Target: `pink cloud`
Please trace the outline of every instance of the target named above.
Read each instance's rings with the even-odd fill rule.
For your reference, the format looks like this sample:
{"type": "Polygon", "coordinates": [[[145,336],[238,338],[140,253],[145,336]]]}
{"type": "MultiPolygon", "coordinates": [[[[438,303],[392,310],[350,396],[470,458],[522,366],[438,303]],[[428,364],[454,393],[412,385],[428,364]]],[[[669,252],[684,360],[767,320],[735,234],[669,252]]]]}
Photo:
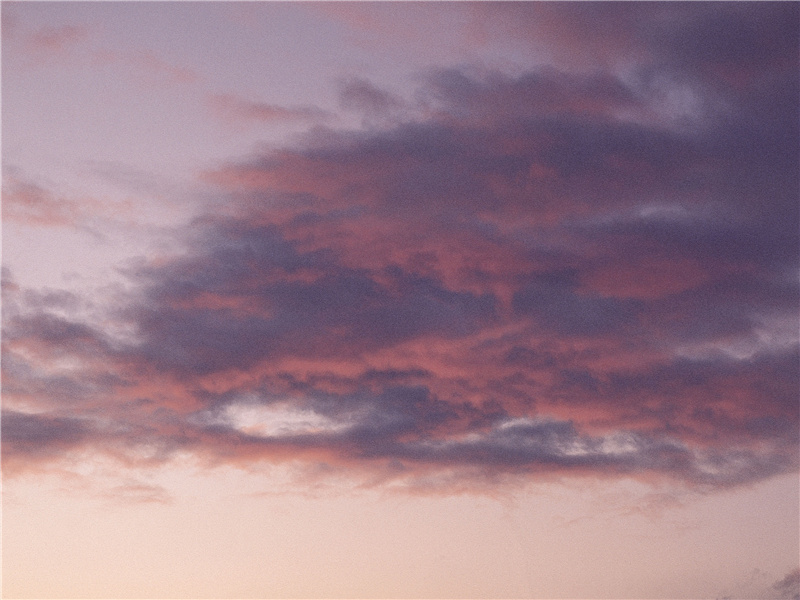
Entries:
{"type": "Polygon", "coordinates": [[[208,103],[217,114],[223,117],[241,121],[267,122],[280,121],[317,121],[327,116],[325,112],[313,107],[298,107],[288,108],[266,103],[249,101],[231,94],[217,94],[209,96],[208,103]]]}
{"type": "Polygon", "coordinates": [[[97,204],[91,201],[83,203],[58,197],[41,187],[13,175],[7,175],[5,179],[3,193],[3,219],[24,224],[40,226],[58,227],[74,226],[85,218],[97,204]]]}
{"type": "Polygon", "coordinates": [[[14,173],[4,175],[2,212],[4,220],[36,227],[55,227],[94,228],[102,219],[128,219],[133,209],[129,202],[109,203],[96,198],[88,197],[75,198],[58,194],[14,173]]]}
{"type": "Polygon", "coordinates": [[[133,75],[149,85],[179,85],[184,86],[196,84],[202,81],[202,76],[190,67],[172,64],[150,51],[138,51],[120,52],[115,50],[99,49],[94,54],[94,59],[100,63],[113,64],[123,68],[129,75],[133,75]]]}
{"type": "Polygon", "coordinates": [[[84,26],[68,25],[63,26],[43,28],[34,33],[27,39],[27,43],[31,51],[43,55],[55,56],[67,54],[74,49],[88,38],[88,31],[84,26]]]}
{"type": "MultiPolygon", "coordinates": [[[[566,476],[635,477],[711,489],[747,484],[797,469],[797,344],[766,339],[758,327],[765,315],[794,318],[798,287],[784,275],[797,267],[797,232],[790,218],[796,175],[795,110],[750,111],[787,90],[713,88],[708,95],[724,94],[730,108],[724,118],[710,113],[692,134],[644,116],[656,106],[650,92],[607,72],[590,75],[543,70],[514,77],[450,69],[429,74],[417,96],[426,107],[414,118],[360,131],[318,131],[296,147],[258,153],[205,174],[231,206],[225,215],[208,214],[177,232],[183,251],[126,268],[131,291],[96,321],[81,319],[67,298],[38,296],[22,290],[4,328],[8,455],[19,463],[96,448],[128,464],[158,464],[182,453],[215,465],[294,461],[311,468],[320,461],[369,480],[422,486],[434,479],[448,490],[478,482],[566,476]],[[72,413],[58,407],[61,396],[70,397],[72,413]],[[132,333],[117,339],[110,324],[132,333]]],[[[312,119],[306,111],[217,96],[219,107],[251,122],[312,119]]],[[[550,28],[566,38],[582,32],[596,10],[614,30],[619,9],[569,7],[550,28]]],[[[14,207],[49,216],[52,202],[41,190],[21,187],[14,207]]],[[[391,109],[394,102],[363,82],[355,91],[362,110],[391,109]]],[[[703,60],[729,62],[732,50],[711,45],[703,60]]],[[[682,65],[678,48],[667,49],[661,57],[672,70],[682,65]]],[[[778,81],[790,77],[776,61],[764,59],[778,81]]],[[[640,26],[627,17],[623,28],[639,44],[640,26]]],[[[690,79],[706,67],[693,63],[680,67],[690,79]]],[[[512,7],[538,17],[554,9],[512,7]]]]}

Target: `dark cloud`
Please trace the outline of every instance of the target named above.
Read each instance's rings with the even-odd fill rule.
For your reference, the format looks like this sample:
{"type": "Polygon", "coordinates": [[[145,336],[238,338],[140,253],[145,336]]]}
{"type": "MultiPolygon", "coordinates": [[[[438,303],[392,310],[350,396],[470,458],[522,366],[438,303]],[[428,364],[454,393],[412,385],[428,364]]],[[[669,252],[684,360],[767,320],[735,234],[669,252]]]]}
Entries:
{"type": "Polygon", "coordinates": [[[342,266],[324,252],[301,252],[273,226],[253,227],[241,222],[225,222],[209,228],[205,253],[183,258],[165,267],[143,267],[134,276],[147,285],[143,303],[130,309],[144,343],[133,351],[168,368],[183,369],[191,373],[202,373],[234,367],[247,368],[264,359],[285,355],[350,355],[387,346],[423,335],[451,337],[466,334],[494,319],[495,301],[489,294],[477,295],[445,289],[440,282],[389,265],[378,273],[342,266]]]}
{"type": "Polygon", "coordinates": [[[797,255],[797,55],[782,20],[796,17],[796,6],[710,4],[494,4],[486,27],[526,23],[535,17],[538,30],[582,41],[581,52],[618,31],[590,74],[581,69],[547,69],[518,75],[450,69],[428,72],[412,104],[359,79],[342,84],[341,102],[374,122],[358,132],[315,130],[297,147],[265,152],[207,174],[230,204],[227,216],[207,215],[178,233],[184,251],[130,264],[123,270],[132,290],[98,322],[80,316],[82,299],[52,290],[29,292],[3,282],[14,308],[4,315],[4,399],[11,397],[5,456],[32,457],[34,448],[99,447],[133,462],[134,447],[151,461],[168,460],[178,448],[211,461],[300,460],[382,472],[411,481],[420,476],[530,477],[542,474],[665,477],[712,488],[749,483],[797,468],[797,255]],[[609,68],[626,50],[636,50],[625,76],[609,68]]]}
{"type": "Polygon", "coordinates": [[[90,429],[82,419],[50,417],[45,415],[27,414],[10,411],[4,411],[2,417],[2,430],[3,442],[11,455],[22,453],[32,455],[46,455],[60,452],[78,444],[86,438],[90,429]]]}
{"type": "Polygon", "coordinates": [[[595,294],[581,294],[575,290],[574,274],[554,273],[545,273],[536,276],[533,280],[523,285],[515,294],[513,300],[513,307],[518,314],[533,316],[537,324],[548,330],[565,335],[582,335],[591,336],[611,332],[621,333],[634,324],[640,307],[641,302],[602,297],[595,294]]]}
{"type": "Polygon", "coordinates": [[[434,71],[426,79],[427,85],[422,95],[424,101],[456,118],[461,121],[485,124],[524,119],[535,119],[546,115],[567,117],[567,122],[577,119],[599,119],[607,118],[622,110],[638,111],[642,109],[644,99],[636,91],[611,75],[603,73],[586,76],[570,75],[550,69],[524,74],[516,78],[493,72],[481,76],[467,73],[457,69],[434,71]]]}
{"type": "Polygon", "coordinates": [[[800,569],[795,569],[789,573],[782,579],[773,584],[772,589],[779,593],[781,598],[787,598],[793,600],[798,600],[800,597],[800,569]]]}
{"type": "Polygon", "coordinates": [[[800,22],[800,12],[797,7],[788,3],[772,3],[765,7],[736,3],[717,5],[710,3],[700,3],[688,11],[675,11],[674,18],[651,25],[647,41],[670,64],[682,72],[688,72],[705,78],[717,76],[724,77],[732,73],[743,73],[754,77],[758,71],[789,67],[798,58],[791,53],[796,54],[798,48],[797,29],[800,22]]]}
{"type": "Polygon", "coordinates": [[[406,107],[403,100],[391,92],[378,88],[370,82],[362,79],[351,79],[341,83],[339,95],[341,107],[346,110],[358,112],[365,117],[368,124],[394,118],[400,115],[406,107]]]}
{"type": "Polygon", "coordinates": [[[695,2],[688,4],[636,2],[578,3],[563,6],[545,3],[508,3],[498,5],[472,4],[470,8],[477,43],[491,33],[502,33],[529,44],[533,49],[544,52],[562,68],[581,71],[607,69],[631,63],[651,69],[658,73],[700,79],[704,82],[735,84],[738,76],[784,68],[797,59],[799,11],[792,3],[771,2],[758,5],[743,3],[695,2]]]}

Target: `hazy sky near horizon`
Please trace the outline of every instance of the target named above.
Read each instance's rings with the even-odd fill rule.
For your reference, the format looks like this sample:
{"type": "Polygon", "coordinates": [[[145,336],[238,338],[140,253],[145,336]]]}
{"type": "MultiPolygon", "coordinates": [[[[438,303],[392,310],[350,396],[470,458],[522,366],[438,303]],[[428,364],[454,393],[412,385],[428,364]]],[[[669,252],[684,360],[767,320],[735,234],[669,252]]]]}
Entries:
{"type": "Polygon", "coordinates": [[[2,424],[4,597],[258,598],[263,597],[800,598],[798,275],[798,121],[798,3],[427,2],[2,2],[2,424]]]}

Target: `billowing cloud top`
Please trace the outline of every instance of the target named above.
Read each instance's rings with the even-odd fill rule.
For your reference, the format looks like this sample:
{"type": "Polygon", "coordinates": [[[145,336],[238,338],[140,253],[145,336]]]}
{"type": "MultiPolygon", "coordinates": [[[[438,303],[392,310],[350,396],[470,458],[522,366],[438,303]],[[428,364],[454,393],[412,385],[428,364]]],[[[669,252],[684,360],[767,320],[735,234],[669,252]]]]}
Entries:
{"type": "MultiPolygon", "coordinates": [[[[364,115],[363,129],[313,129],[302,143],[229,162],[203,175],[225,201],[226,210],[203,216],[179,233],[184,251],[124,266],[130,287],[106,306],[66,292],[19,289],[8,272],[3,283],[3,457],[6,474],[39,467],[82,453],[104,453],[130,464],[155,464],[188,454],[210,464],[290,461],[416,485],[452,486],[549,476],[668,477],[694,486],[727,487],[766,478],[798,467],[798,53],[796,4],[490,4],[472,6],[484,28],[496,28],[547,46],[557,66],[514,75],[461,68],[429,71],[408,99],[359,78],[341,83],[341,106],[364,115]]],[[[322,111],[237,103],[235,108],[257,118],[313,118],[322,111]]]]}

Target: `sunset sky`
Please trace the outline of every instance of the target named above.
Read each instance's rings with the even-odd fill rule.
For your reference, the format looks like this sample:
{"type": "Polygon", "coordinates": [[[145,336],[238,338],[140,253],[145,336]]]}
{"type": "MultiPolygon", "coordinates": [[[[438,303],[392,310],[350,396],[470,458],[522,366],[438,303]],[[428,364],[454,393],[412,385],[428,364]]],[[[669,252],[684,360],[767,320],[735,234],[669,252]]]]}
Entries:
{"type": "Polygon", "coordinates": [[[290,2],[2,2],[2,590],[10,598],[800,598],[799,347],[798,342],[800,3],[290,2]]]}

